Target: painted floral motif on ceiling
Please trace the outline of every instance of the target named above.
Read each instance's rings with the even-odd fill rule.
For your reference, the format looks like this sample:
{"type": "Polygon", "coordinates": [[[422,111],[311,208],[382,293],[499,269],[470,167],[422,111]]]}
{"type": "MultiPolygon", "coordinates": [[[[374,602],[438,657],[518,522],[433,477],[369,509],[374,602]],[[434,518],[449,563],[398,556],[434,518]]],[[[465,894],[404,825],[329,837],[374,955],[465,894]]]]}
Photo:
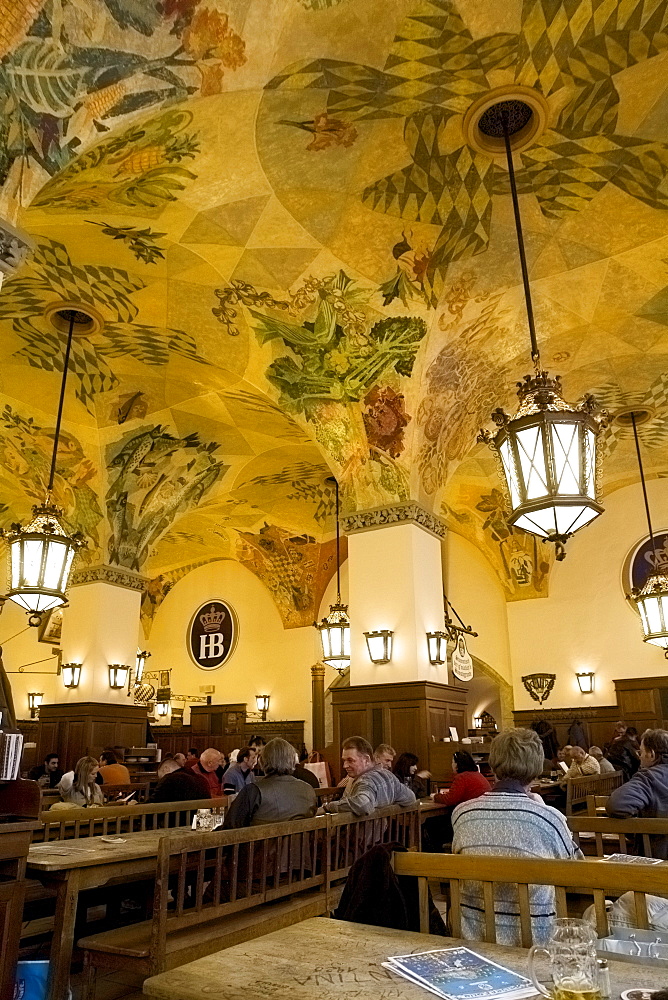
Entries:
{"type": "MultiPolygon", "coordinates": [[[[61,171],[102,134],[147,108],[182,101],[195,94],[217,94],[225,87],[225,78],[246,62],[245,42],[225,10],[207,6],[199,0],[159,0],[153,4],[135,0],[23,0],[4,0],[0,7],[0,117],[4,123],[0,131],[0,183],[5,183],[16,200],[34,194],[47,178],[61,171]]],[[[183,139],[180,146],[146,148],[143,159],[154,161],[153,187],[169,187],[169,171],[158,172],[160,163],[178,161],[178,149],[184,152],[183,139]]],[[[126,163],[125,173],[131,175],[133,164],[126,163]]],[[[129,188],[130,178],[122,177],[129,188]]]]}
{"type": "Polygon", "coordinates": [[[137,570],[142,570],[152,548],[181,515],[197,506],[230,467],[214,455],[220,446],[215,442],[203,443],[196,431],[180,438],[158,424],[131,433],[108,449],[107,466],[110,483],[106,500],[110,536],[108,542],[108,562],[137,570]]]}
{"type": "Polygon", "coordinates": [[[67,333],[52,326],[44,317],[45,312],[53,303],[75,301],[99,310],[106,319],[101,329],[73,342],[69,369],[76,381],[76,394],[90,414],[94,412],[96,397],[117,387],[120,382],[113,369],[114,359],[131,357],[148,366],[165,366],[174,355],[205,365],[205,359],[199,355],[193,338],[183,330],[162,328],[138,322],[138,307],[132,296],[145,287],[145,282],[122,269],[106,266],[74,265],[64,244],[50,239],[40,239],[29,265],[19,275],[5,283],[0,298],[0,321],[9,321],[13,331],[26,345],[13,355],[32,367],[54,372],[61,372],[67,333]]]}
{"type": "MultiPolygon", "coordinates": [[[[287,67],[267,85],[268,92],[284,92],[286,105],[295,111],[294,91],[323,93],[326,106],[320,131],[358,131],[388,119],[401,120],[408,165],[368,184],[360,196],[365,206],[412,223],[436,227],[434,245],[428,250],[423,283],[431,305],[436,306],[444,288],[449,263],[483,252],[488,246],[492,223],[493,195],[507,191],[507,172],[496,165],[492,157],[469,147],[453,119],[462,118],[470,106],[492,88],[492,74],[510,70],[516,83],[536,89],[548,98],[560,91],[561,110],[555,123],[521,156],[518,189],[534,193],[545,216],[561,218],[586,206],[608,183],[614,185],[653,208],[668,209],[668,145],[616,132],[620,100],[614,77],[622,71],[662,52],[667,45],[668,9],[664,0],[648,4],[643,0],[624,4],[568,3],[563,0],[524,0],[520,33],[501,32],[474,38],[453,0],[418,0],[399,26],[383,67],[324,57],[287,67]]],[[[274,96],[270,105],[278,111],[280,103],[274,96]]]]}
{"type": "MultiPolygon", "coordinates": [[[[240,562],[249,569],[267,586],[279,611],[285,628],[310,626],[318,616],[320,604],[327,585],[336,567],[336,551],[333,539],[320,544],[312,535],[295,535],[275,525],[265,524],[258,533],[239,532],[237,555],[240,562]]],[[[345,540],[341,558],[346,555],[345,540]]]]}
{"type": "MultiPolygon", "coordinates": [[[[42,426],[31,416],[26,417],[14,409],[10,403],[5,403],[0,415],[0,518],[4,527],[15,521],[27,523],[32,519],[31,506],[43,503],[49,478],[55,429],[49,426],[42,426]]],[[[100,556],[100,522],[103,516],[96,489],[99,472],[90,457],[91,449],[65,430],[60,436],[53,492],[53,500],[64,512],[64,522],[70,530],[83,532],[88,546],[80,551],[79,559],[89,564],[100,556]]]]}

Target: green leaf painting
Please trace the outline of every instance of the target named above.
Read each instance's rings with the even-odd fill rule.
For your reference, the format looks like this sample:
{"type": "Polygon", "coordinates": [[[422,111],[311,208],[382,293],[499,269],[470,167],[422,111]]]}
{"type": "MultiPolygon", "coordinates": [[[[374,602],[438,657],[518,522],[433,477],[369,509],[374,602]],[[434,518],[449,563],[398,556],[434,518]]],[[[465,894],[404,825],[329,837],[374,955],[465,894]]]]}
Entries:
{"type": "Polygon", "coordinates": [[[71,113],[74,101],[84,88],[83,84],[86,68],[73,66],[62,47],[53,42],[29,39],[17,48],[7,66],[6,71],[16,94],[35,112],[67,118],[71,113]]]}

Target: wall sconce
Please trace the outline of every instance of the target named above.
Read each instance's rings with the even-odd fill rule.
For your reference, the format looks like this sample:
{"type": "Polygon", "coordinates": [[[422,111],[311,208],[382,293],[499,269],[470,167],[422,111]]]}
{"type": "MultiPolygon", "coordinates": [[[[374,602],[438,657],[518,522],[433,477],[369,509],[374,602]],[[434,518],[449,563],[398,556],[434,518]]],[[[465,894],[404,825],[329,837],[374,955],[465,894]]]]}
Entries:
{"type": "Polygon", "coordinates": [[[477,716],[473,718],[474,728],[479,729],[483,728],[482,727],[482,717],[478,716],[477,716]]]}
{"type": "Polygon", "coordinates": [[[81,664],[75,663],[67,663],[62,665],[62,677],[65,688],[71,689],[79,687],[81,672],[81,664]]]}
{"type": "Polygon", "coordinates": [[[594,672],[576,672],[576,676],[581,693],[586,694],[590,694],[594,692],[595,680],[595,676],[594,672]]]}
{"type": "Polygon", "coordinates": [[[372,662],[379,664],[388,663],[391,659],[392,653],[393,631],[389,630],[379,630],[364,633],[366,640],[368,652],[370,658],[372,662]]]}
{"type": "Polygon", "coordinates": [[[113,689],[121,689],[125,687],[128,677],[128,672],[130,668],[126,665],[120,664],[108,664],[109,676],[109,686],[113,689]]]}
{"type": "Polygon", "coordinates": [[[447,633],[440,631],[426,633],[430,663],[434,665],[446,663],[447,655],[447,633]]]}
{"type": "Polygon", "coordinates": [[[270,699],[270,695],[256,695],[256,703],[257,709],[262,715],[262,722],[266,721],[267,715],[269,709],[270,699]]]}
{"type": "Polygon", "coordinates": [[[134,681],[136,686],[142,682],[146,661],[151,655],[149,652],[140,650],[138,649],[136,654],[135,677],[134,681]]]}
{"type": "Polygon", "coordinates": [[[170,702],[168,701],[166,702],[156,702],[156,709],[157,715],[161,717],[165,717],[169,714],[170,706],[170,702]]]}
{"type": "Polygon", "coordinates": [[[37,717],[39,709],[42,704],[44,695],[43,693],[33,692],[29,692],[27,696],[28,700],[28,705],[31,715],[31,720],[37,717]]]}

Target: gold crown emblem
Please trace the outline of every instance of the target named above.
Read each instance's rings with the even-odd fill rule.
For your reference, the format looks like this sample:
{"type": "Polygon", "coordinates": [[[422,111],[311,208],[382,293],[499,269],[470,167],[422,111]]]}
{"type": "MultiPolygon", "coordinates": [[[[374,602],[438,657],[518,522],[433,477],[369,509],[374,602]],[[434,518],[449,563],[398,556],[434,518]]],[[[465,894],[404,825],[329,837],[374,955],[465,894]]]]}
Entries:
{"type": "Polygon", "coordinates": [[[199,619],[203,626],[205,632],[215,632],[219,630],[225,617],[225,611],[221,609],[217,611],[212,603],[208,611],[201,615],[199,619]]]}

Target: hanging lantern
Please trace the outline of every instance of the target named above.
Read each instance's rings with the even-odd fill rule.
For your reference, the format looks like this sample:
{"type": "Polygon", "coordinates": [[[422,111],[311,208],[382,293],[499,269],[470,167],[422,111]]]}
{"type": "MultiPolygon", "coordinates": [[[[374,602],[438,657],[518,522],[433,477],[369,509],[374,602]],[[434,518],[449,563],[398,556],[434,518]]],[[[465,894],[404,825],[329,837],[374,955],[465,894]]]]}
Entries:
{"type": "Polygon", "coordinates": [[[340,592],[340,533],[339,510],[339,489],[337,480],[331,477],[326,481],[333,484],[335,489],[336,546],[337,594],[336,602],[330,606],[330,613],[322,619],[320,623],[314,622],[314,626],[320,633],[323,661],[331,666],[342,674],[350,664],[350,620],[348,614],[348,606],[342,603],[340,592]]]}
{"type": "Polygon", "coordinates": [[[26,528],[14,523],[9,530],[0,532],[9,542],[9,588],[7,596],[27,611],[30,626],[39,626],[44,613],[66,603],[66,591],[73,560],[77,550],[85,544],[81,533],[68,534],[59,522],[63,511],[52,502],[52,498],[65,393],[74,328],[76,324],[90,326],[91,320],[88,315],[73,309],[62,309],[56,314],[61,321],[68,323],[68,330],[49,478],[44,504],[33,507],[34,519],[26,528]]]}
{"type": "MultiPolygon", "coordinates": [[[[664,649],[666,658],[668,658],[668,575],[657,570],[649,575],[642,588],[634,588],[627,598],[635,603],[641,619],[644,641],[664,649]]],[[[647,411],[624,410],[616,415],[616,419],[619,424],[632,426],[644,503],[650,541],[652,546],[654,567],[658,562],[654,534],[652,524],[637,427],[637,423],[647,419],[647,411]]]]}
{"type": "Polygon", "coordinates": [[[140,685],[142,682],[144,671],[147,659],[152,655],[148,652],[137,649],[136,660],[134,682],[135,686],[140,685]]]}
{"type": "Polygon", "coordinates": [[[596,402],[589,396],[575,407],[564,402],[559,377],[551,377],[542,369],[536,333],[511,146],[511,136],[522,131],[531,120],[533,112],[527,103],[519,100],[505,100],[489,107],[481,117],[478,126],[483,135],[504,140],[522,276],[534,372],[519,384],[520,407],[513,418],[498,409],[491,416],[499,428],[495,436],[483,431],[479,438],[492,446],[499,457],[510,503],[510,524],[555,543],[557,560],[565,557],[564,542],[575,532],[597,517],[603,510],[596,497],[596,440],[606,416],[602,411],[596,416],[596,402]]]}
{"type": "MultiPolygon", "coordinates": [[[[563,400],[559,376],[552,378],[543,370],[518,385],[519,409],[512,418],[499,408],[491,416],[500,429],[491,442],[499,456],[510,502],[509,523],[562,546],[568,537],[604,511],[596,498],[596,441],[603,417],[595,415],[596,404],[590,396],[573,408],[563,400]]],[[[563,548],[558,548],[557,555],[562,557],[563,548]]]]}
{"type": "Polygon", "coordinates": [[[6,596],[25,609],[29,616],[29,625],[40,625],[43,613],[66,603],[66,589],[73,560],[76,552],[83,544],[83,537],[78,533],[69,536],[62,527],[58,519],[62,514],[62,510],[48,501],[32,508],[36,518],[25,528],[16,523],[3,534],[8,541],[9,551],[9,589],[6,596]]]}

